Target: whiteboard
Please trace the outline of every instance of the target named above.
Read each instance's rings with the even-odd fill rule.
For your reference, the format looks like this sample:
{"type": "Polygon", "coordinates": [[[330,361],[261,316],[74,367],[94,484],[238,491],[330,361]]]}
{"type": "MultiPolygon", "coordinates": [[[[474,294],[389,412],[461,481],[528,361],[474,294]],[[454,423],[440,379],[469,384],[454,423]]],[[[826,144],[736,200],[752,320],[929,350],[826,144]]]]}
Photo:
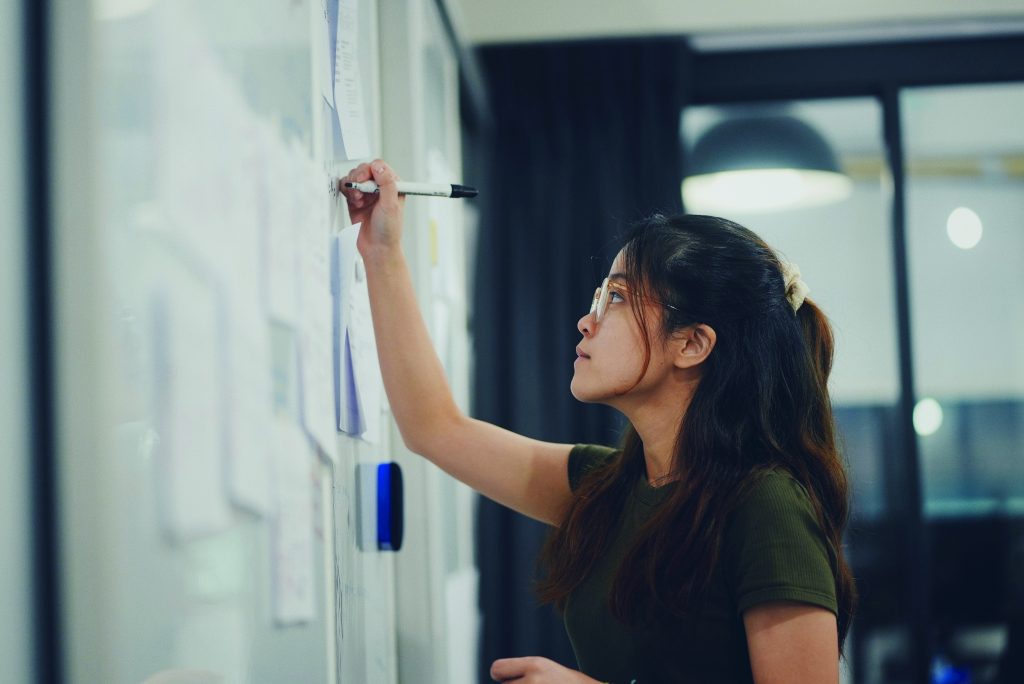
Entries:
{"type": "MultiPolygon", "coordinates": [[[[437,495],[455,486],[437,472],[425,483],[408,477],[407,491],[433,520],[452,519],[451,529],[426,531],[407,553],[362,552],[356,548],[355,465],[397,459],[412,470],[423,465],[403,448],[392,423],[376,445],[338,434],[326,445],[292,439],[305,420],[308,402],[296,362],[301,317],[288,304],[294,293],[267,275],[270,263],[309,239],[326,238],[348,222],[327,192],[327,179],[359,161],[339,159],[326,142],[320,96],[326,41],[323,0],[258,0],[242,5],[226,0],[96,1],[54,10],[57,183],[64,188],[55,201],[60,424],[59,467],[65,670],[70,681],[137,682],[391,682],[417,658],[403,643],[450,648],[445,634],[461,613],[472,615],[476,599],[463,580],[454,603],[423,595],[398,604],[395,568],[440,567],[431,584],[442,588],[452,572],[472,579],[469,494],[444,502],[437,495]],[[310,555],[304,574],[281,562],[279,524],[261,486],[253,461],[225,462],[224,453],[255,453],[236,446],[264,442],[299,461],[312,518],[308,538],[290,540],[310,555]],[[245,389],[262,382],[268,390],[269,421],[230,418],[241,402],[258,411],[245,389]],[[323,234],[267,237],[254,227],[283,218],[298,226],[322,220],[323,234]],[[246,320],[248,336],[231,333],[238,320],[246,320]],[[288,450],[277,449],[281,434],[291,435],[288,450]],[[440,629],[413,633],[424,622],[440,629]]],[[[377,2],[358,0],[359,61],[372,156],[398,141],[409,122],[387,129],[382,113],[382,39],[403,45],[410,34],[434,42],[445,40],[433,2],[402,2],[402,31],[380,32],[377,2]]],[[[458,174],[457,78],[449,57],[444,69],[429,71],[420,61],[390,65],[390,83],[405,83],[421,114],[427,97],[445,96],[429,110],[445,114],[427,128],[446,142],[448,172],[458,174]]],[[[433,331],[444,336],[450,373],[464,405],[468,363],[462,267],[447,286],[449,310],[441,318],[424,309],[433,331]]],[[[466,681],[450,672],[471,673],[475,649],[460,633],[460,664],[441,659],[424,681],[466,681]]],[[[430,240],[412,238],[410,263],[425,298],[430,297],[431,262],[420,262],[430,240]]],[[[443,217],[445,263],[465,259],[456,212],[443,217]]],[[[406,178],[427,170],[429,150],[422,141],[398,155],[406,178]]],[[[421,221],[423,208],[409,210],[412,222],[421,221]]]]}

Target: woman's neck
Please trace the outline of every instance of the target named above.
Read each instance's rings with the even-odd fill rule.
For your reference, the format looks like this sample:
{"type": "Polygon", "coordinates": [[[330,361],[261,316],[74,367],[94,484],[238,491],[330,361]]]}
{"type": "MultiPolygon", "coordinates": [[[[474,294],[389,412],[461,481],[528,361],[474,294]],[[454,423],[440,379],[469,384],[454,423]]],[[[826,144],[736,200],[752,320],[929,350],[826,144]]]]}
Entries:
{"type": "Polygon", "coordinates": [[[675,454],[677,437],[683,418],[692,398],[692,393],[686,393],[680,402],[680,394],[676,394],[671,401],[649,401],[634,411],[627,415],[644,446],[644,454],[648,481],[652,484],[663,484],[675,478],[675,454]]]}

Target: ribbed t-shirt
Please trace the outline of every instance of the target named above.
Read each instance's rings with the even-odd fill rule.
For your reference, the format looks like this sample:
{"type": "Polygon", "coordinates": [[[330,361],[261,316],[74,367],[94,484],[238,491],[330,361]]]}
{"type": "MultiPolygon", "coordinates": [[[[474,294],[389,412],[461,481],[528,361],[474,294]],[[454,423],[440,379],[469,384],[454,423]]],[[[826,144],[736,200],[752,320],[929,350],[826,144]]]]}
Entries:
{"type": "MultiPolygon", "coordinates": [[[[564,615],[565,625],[582,673],[599,680],[616,684],[660,684],[753,682],[742,615],[750,607],[770,601],[794,601],[817,605],[836,613],[836,557],[815,518],[806,490],[786,472],[776,468],[759,477],[736,506],[725,526],[720,557],[699,611],[679,617],[665,613],[638,626],[624,624],[611,615],[608,599],[616,571],[635,539],[636,532],[669,496],[676,484],[653,488],[642,474],[632,488],[604,552],[586,579],[569,595],[564,615]]],[[[574,492],[588,471],[622,455],[621,451],[595,445],[576,445],[569,454],[569,484],[574,492]]]]}

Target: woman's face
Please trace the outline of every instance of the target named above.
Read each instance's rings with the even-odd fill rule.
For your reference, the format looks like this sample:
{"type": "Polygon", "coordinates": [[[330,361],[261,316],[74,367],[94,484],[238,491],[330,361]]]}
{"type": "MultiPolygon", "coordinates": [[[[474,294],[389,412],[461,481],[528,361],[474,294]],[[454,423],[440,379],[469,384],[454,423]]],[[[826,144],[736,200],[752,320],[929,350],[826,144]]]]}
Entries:
{"type": "Polygon", "coordinates": [[[589,313],[580,319],[577,326],[583,337],[578,347],[571,387],[572,395],[580,401],[617,405],[622,397],[640,395],[657,385],[671,366],[661,348],[658,326],[661,320],[660,306],[647,301],[641,302],[648,324],[647,338],[651,340],[651,357],[649,366],[638,384],[644,363],[644,332],[633,311],[632,293],[625,280],[624,258],[621,251],[615,259],[609,272],[609,294],[607,308],[598,324],[595,313],[589,313]]]}

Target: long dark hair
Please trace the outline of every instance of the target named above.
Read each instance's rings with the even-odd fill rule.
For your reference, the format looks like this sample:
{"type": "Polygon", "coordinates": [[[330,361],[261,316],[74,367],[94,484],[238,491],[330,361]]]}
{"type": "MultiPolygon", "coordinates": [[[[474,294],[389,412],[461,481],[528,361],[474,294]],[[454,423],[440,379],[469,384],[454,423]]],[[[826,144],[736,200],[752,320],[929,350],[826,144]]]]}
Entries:
{"type": "MultiPolygon", "coordinates": [[[[655,215],[634,226],[624,238],[625,271],[632,291],[631,305],[643,331],[648,329],[642,304],[645,298],[672,305],[663,309],[661,333],[665,337],[689,324],[706,323],[718,333],[715,346],[703,364],[703,374],[677,433],[673,466],[680,477],[678,487],[641,530],[616,574],[610,598],[613,615],[626,622],[638,618],[637,606],[654,603],[677,615],[695,608],[719,560],[722,537],[729,513],[757,475],[774,466],[787,470],[806,490],[819,523],[836,554],[839,644],[842,649],[856,601],[853,577],[843,553],[842,538],[849,514],[848,480],[837,444],[827,383],[833,360],[833,339],[829,320],[810,298],[794,313],[786,295],[781,263],[774,250],[750,230],[722,218],[694,215],[668,217],[655,215]]],[[[630,488],[644,468],[643,445],[631,425],[623,437],[623,456],[585,476],[562,523],[552,531],[540,558],[547,571],[538,587],[540,598],[563,609],[570,593],[582,582],[603,550],[630,488]]],[[[645,337],[645,365],[650,362],[651,340],[645,337]]]]}

